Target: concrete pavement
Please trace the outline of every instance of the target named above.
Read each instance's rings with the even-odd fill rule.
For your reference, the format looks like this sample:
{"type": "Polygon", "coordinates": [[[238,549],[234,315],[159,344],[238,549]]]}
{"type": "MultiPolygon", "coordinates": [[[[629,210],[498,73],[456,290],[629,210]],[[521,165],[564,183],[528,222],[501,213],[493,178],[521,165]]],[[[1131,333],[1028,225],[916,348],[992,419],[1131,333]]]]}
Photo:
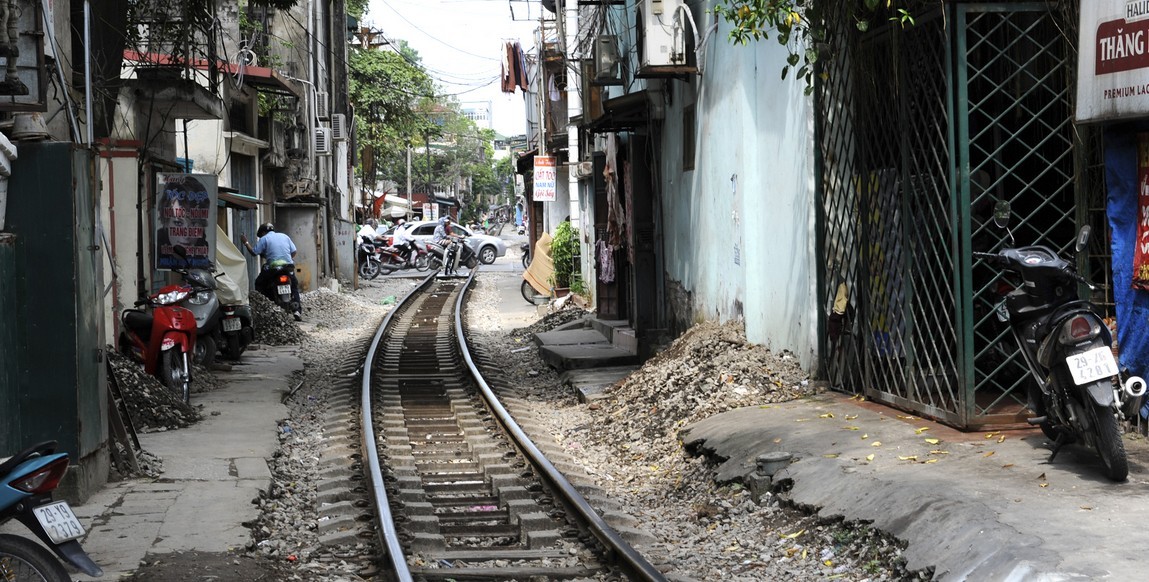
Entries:
{"type": "MultiPolygon", "coordinates": [[[[232,370],[215,372],[223,388],[193,396],[193,404],[203,406],[204,420],[190,427],[171,431],[139,434],[142,449],[162,458],[164,471],[159,480],[137,479],[112,483],[73,510],[89,530],[81,545],[106,573],[100,580],[116,580],[133,572],[149,552],[160,553],[183,551],[222,552],[247,545],[252,536],[244,523],[258,518],[259,508],[251,502],[270,487],[271,477],[267,462],[278,446],[277,421],[289,415],[281,400],[290,392],[292,373],[303,369],[296,347],[265,346],[258,350],[248,350],[232,370]]],[[[92,580],[87,576],[75,575],[74,580],[92,580]]]]}

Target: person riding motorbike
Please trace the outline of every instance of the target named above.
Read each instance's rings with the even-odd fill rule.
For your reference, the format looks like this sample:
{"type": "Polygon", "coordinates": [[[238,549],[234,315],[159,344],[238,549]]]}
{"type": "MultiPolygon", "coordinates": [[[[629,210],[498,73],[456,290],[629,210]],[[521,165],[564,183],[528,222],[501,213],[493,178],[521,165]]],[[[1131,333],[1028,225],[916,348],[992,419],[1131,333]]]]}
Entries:
{"type": "MultiPolygon", "coordinates": [[[[284,266],[294,266],[294,258],[297,252],[297,247],[289,236],[275,231],[272,223],[268,222],[261,225],[257,231],[258,240],[254,247],[250,243],[245,235],[241,235],[241,241],[248,252],[254,256],[263,256],[264,264],[255,282],[256,289],[267,294],[268,287],[273,284],[272,279],[275,275],[270,268],[284,266]]],[[[292,305],[297,306],[301,305],[299,293],[299,284],[294,272],[294,268],[290,268],[288,276],[290,277],[292,292],[292,305]]],[[[292,314],[296,321],[302,321],[301,309],[297,308],[292,314]]]]}
{"type": "Polygon", "coordinates": [[[411,235],[404,219],[400,218],[397,222],[393,234],[392,245],[398,249],[409,265],[413,265],[417,252],[416,241],[411,235]]]}
{"type": "Polygon", "coordinates": [[[451,225],[453,220],[448,216],[442,216],[433,233],[432,242],[443,247],[446,251],[444,258],[445,267],[448,274],[454,271],[454,263],[461,264],[465,263],[471,251],[465,242],[465,237],[452,231],[451,225]],[[454,252],[458,254],[457,261],[447,261],[448,256],[454,256],[454,252]]]}

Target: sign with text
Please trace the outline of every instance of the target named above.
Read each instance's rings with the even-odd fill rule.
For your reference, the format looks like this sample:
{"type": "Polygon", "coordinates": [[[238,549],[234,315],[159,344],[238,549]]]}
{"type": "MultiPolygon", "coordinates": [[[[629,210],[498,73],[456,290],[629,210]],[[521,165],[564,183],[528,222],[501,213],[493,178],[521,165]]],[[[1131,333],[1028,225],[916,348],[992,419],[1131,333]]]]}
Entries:
{"type": "Polygon", "coordinates": [[[1091,0],[1081,3],[1079,27],[1077,109],[1075,119],[1079,122],[1117,120],[1149,114],[1149,14],[1149,0],[1091,0]]]}
{"type": "Polygon", "coordinates": [[[542,201],[547,202],[556,200],[557,192],[557,181],[556,158],[553,156],[535,156],[534,161],[533,194],[533,201],[542,201]]]}
{"type": "Polygon", "coordinates": [[[214,258],[217,188],[217,176],[208,174],[160,173],[158,179],[155,213],[157,227],[154,239],[154,257],[156,269],[190,268],[210,268],[214,258]],[[176,251],[176,247],[182,247],[186,260],[176,251]]]}

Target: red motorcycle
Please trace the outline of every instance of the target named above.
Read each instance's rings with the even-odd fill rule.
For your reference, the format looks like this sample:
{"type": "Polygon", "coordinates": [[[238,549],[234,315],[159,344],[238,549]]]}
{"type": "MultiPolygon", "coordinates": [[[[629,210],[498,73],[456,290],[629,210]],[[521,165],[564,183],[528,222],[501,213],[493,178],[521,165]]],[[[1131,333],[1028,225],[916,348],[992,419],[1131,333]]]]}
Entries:
{"type": "Polygon", "coordinates": [[[157,376],[161,384],[175,392],[186,402],[190,402],[189,387],[191,379],[191,368],[197,331],[197,324],[194,313],[178,304],[191,294],[192,289],[189,285],[175,284],[163,287],[159,291],[136,302],[137,309],[125,309],[122,314],[118,348],[120,352],[143,364],[146,373],[157,376]]]}

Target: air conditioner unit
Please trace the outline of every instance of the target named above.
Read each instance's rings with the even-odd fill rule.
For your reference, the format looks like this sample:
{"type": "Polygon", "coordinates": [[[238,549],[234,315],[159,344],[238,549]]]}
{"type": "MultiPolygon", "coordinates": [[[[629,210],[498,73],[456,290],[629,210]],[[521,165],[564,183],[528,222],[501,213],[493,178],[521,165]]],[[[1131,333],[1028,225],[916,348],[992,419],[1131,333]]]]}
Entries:
{"type": "Polygon", "coordinates": [[[604,35],[595,39],[593,60],[594,64],[594,72],[593,83],[597,85],[622,85],[621,65],[617,42],[617,37],[610,35],[604,35]]]}
{"type": "Polygon", "coordinates": [[[639,67],[636,73],[636,77],[650,77],[673,76],[697,73],[697,67],[693,64],[694,60],[692,42],[688,42],[688,38],[693,39],[692,23],[683,12],[690,9],[684,5],[684,0],[641,0],[637,24],[637,41],[639,67]]]}
{"type": "Polygon", "coordinates": [[[330,114],[329,101],[327,92],[316,92],[316,115],[321,119],[325,120],[329,118],[330,114]]]}
{"type": "Polygon", "coordinates": [[[331,129],[326,127],[320,127],[315,129],[313,144],[313,151],[318,155],[331,155],[331,129]]]}
{"type": "Polygon", "coordinates": [[[347,127],[346,116],[345,114],[336,113],[331,115],[331,135],[333,140],[339,141],[346,140],[348,131],[347,127]]]}

